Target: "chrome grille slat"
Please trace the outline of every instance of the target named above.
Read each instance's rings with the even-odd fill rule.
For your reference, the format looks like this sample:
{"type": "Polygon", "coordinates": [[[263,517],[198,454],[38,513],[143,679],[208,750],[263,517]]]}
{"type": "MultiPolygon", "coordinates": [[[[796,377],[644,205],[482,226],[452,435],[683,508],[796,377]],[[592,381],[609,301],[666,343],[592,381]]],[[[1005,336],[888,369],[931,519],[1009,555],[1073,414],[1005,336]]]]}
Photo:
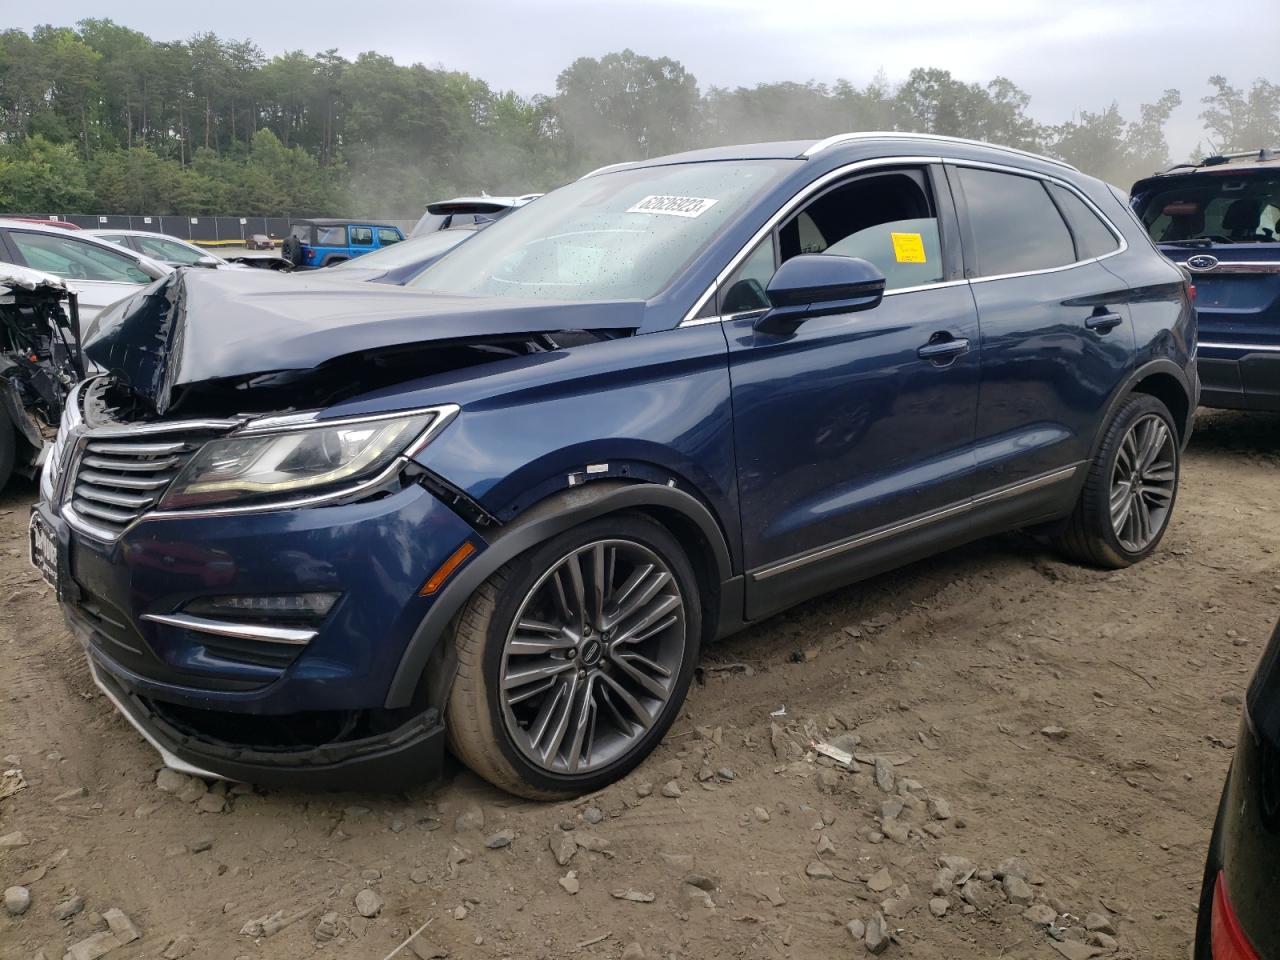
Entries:
{"type": "Polygon", "coordinates": [[[129,443],[96,441],[92,440],[87,443],[87,448],[90,452],[107,455],[124,455],[133,457],[167,455],[187,451],[190,445],[183,441],[163,443],[129,443]]]}
{"type": "Polygon", "coordinates": [[[136,510],[141,510],[151,506],[156,502],[157,497],[117,492],[106,488],[101,488],[85,483],[79,483],[74,490],[75,496],[129,509],[136,510]]]}
{"type": "Polygon", "coordinates": [[[82,483],[98,484],[126,489],[147,490],[153,490],[167,486],[169,479],[165,477],[156,478],[127,475],[115,475],[91,469],[82,469],[77,477],[82,483]]]}
{"type": "Polygon", "coordinates": [[[77,498],[74,502],[75,509],[79,512],[124,526],[133,520],[137,514],[114,509],[81,499],[77,498]]]}
{"type": "Polygon", "coordinates": [[[100,469],[138,472],[166,470],[177,465],[183,461],[181,457],[169,457],[162,460],[141,459],[136,461],[87,455],[81,459],[81,465],[100,469]]]}

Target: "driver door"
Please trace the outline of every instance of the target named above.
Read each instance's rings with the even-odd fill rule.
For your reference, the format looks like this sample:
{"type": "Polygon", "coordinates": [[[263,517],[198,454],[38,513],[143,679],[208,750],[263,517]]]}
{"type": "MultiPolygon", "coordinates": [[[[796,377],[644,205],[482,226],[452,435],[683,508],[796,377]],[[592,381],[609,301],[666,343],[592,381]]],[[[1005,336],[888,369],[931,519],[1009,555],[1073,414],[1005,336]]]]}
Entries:
{"type": "Polygon", "coordinates": [[[747,616],[752,619],[872,571],[889,555],[901,557],[936,515],[963,514],[973,494],[980,335],[973,297],[960,272],[958,230],[946,182],[928,167],[897,167],[842,181],[816,197],[767,236],[723,287],[719,307],[729,345],[739,489],[747,576],[747,616]],[[754,327],[768,305],[765,289],[778,263],[802,253],[856,256],[874,263],[886,277],[886,295],[878,307],[862,312],[810,318],[789,335],[765,334],[754,327]]]}

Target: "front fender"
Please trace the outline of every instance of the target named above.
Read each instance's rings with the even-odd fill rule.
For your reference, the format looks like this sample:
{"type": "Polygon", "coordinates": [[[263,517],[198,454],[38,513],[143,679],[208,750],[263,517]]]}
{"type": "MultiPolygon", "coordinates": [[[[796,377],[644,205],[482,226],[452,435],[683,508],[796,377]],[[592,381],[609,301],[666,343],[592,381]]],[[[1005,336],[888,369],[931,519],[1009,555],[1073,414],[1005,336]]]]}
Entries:
{"type": "Polygon", "coordinates": [[[450,645],[452,621],[473,593],[490,576],[512,559],[541,543],[591,519],[627,509],[659,509],[677,512],[686,522],[694,525],[709,548],[715,575],[722,585],[733,580],[732,562],[724,534],[712,513],[695,496],[665,485],[604,480],[562,491],[525,510],[515,521],[496,530],[485,548],[453,578],[433,603],[412,636],[391,683],[385,704],[388,710],[408,706],[422,683],[428,664],[435,660],[439,670],[429,680],[428,702],[442,707],[454,669],[453,652],[450,645]]]}

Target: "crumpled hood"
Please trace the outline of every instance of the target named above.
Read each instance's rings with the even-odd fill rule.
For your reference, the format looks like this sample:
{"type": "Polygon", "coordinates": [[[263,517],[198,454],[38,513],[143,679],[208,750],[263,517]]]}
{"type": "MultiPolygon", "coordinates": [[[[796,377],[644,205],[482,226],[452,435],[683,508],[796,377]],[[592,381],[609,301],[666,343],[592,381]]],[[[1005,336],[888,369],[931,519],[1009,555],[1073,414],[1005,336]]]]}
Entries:
{"type": "Polygon", "coordinates": [[[67,287],[63,280],[50,274],[14,264],[0,263],[0,295],[9,294],[18,290],[35,291],[46,290],[66,293],[67,287]]]}
{"type": "Polygon", "coordinates": [[[640,301],[575,303],[438,296],[397,287],[267,271],[216,271],[183,269],[101,312],[84,335],[85,353],[95,363],[123,380],[135,395],[147,400],[160,415],[173,405],[184,388],[211,381],[246,380],[268,374],[311,369],[341,358],[412,347],[480,342],[497,337],[565,331],[634,331],[641,323],[645,305],[640,301]]]}

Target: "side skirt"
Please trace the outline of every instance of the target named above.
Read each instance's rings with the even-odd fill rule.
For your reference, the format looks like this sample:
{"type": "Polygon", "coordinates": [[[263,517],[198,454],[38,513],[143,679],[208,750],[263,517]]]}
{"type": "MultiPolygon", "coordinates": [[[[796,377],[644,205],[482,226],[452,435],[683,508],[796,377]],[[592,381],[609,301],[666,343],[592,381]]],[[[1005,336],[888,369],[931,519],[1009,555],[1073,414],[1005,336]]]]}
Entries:
{"type": "Polygon", "coordinates": [[[985,536],[1058,518],[1070,512],[1078,495],[1086,462],[1082,461],[946,507],[817,548],[746,573],[746,620],[751,621],[763,618],[802,601],[985,536]]]}

